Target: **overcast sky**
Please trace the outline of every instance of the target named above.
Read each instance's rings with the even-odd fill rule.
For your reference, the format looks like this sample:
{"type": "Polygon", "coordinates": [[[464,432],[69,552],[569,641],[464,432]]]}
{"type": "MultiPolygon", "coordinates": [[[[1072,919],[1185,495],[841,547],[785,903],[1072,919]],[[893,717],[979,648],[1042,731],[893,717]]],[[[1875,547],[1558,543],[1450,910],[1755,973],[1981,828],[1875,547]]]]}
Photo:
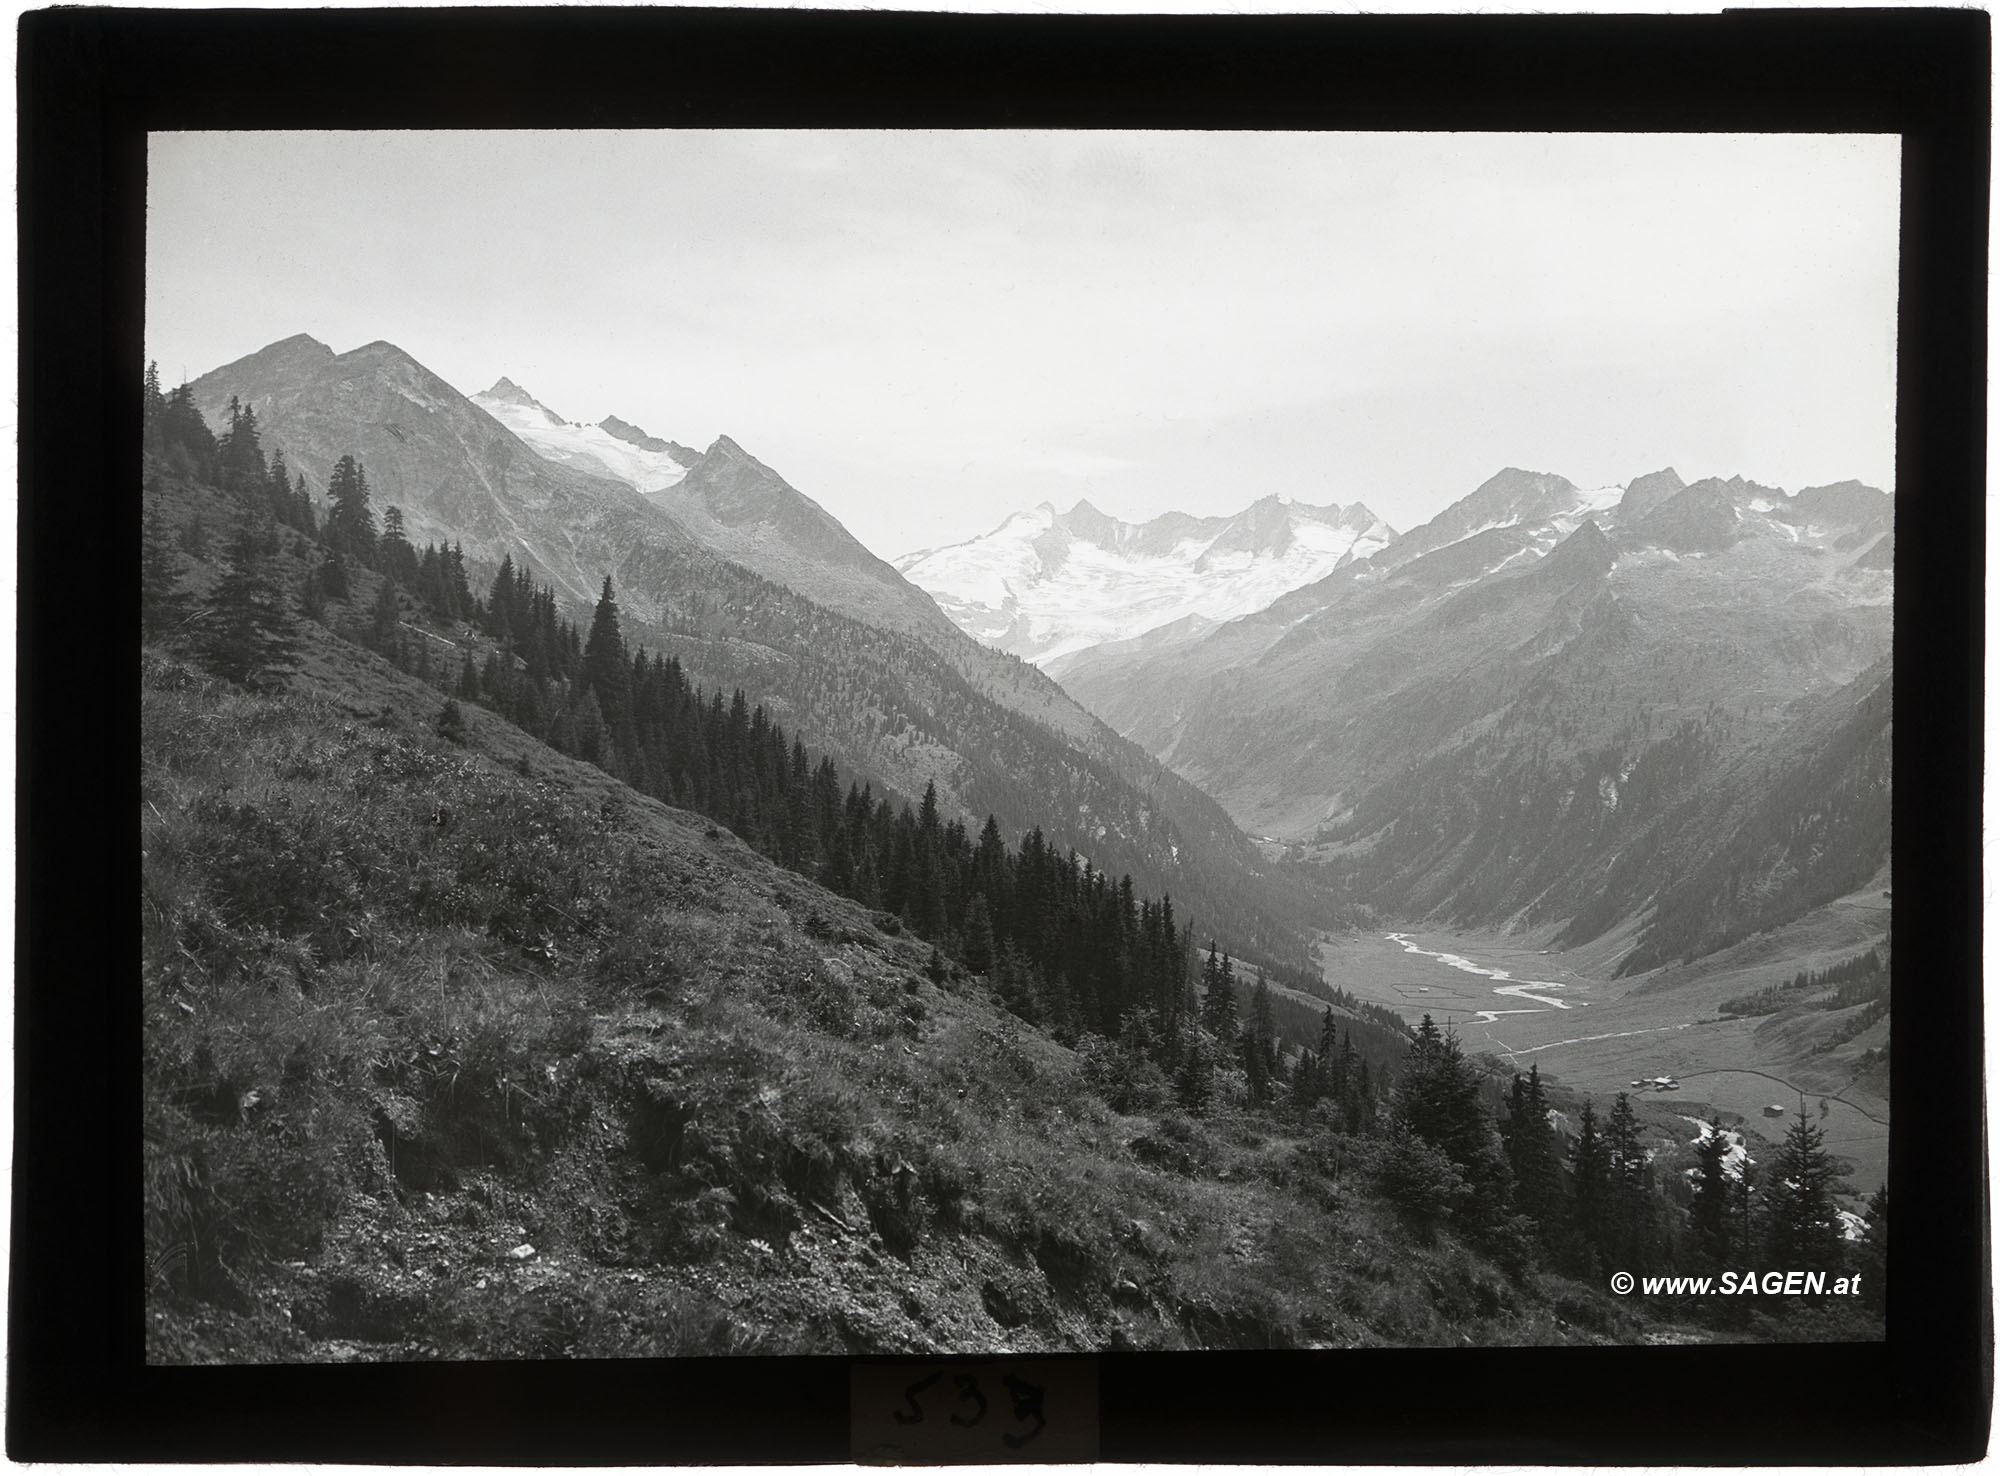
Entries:
{"type": "Polygon", "coordinates": [[[506,375],[572,420],[618,416],[697,448],[726,433],[826,507],[884,557],[977,535],[1021,507],[1080,498],[1135,522],[1167,510],[1228,513],[1272,492],[1311,502],[1363,501],[1401,530],[1415,526],[1507,464],[1603,486],[1670,464],[1688,478],[1736,473],[1791,488],[1850,477],[1892,487],[1898,143],[1894,137],[953,132],[155,134],[150,155],[147,346],[170,384],[302,331],[340,351],[388,338],[468,394],[506,375]]]}

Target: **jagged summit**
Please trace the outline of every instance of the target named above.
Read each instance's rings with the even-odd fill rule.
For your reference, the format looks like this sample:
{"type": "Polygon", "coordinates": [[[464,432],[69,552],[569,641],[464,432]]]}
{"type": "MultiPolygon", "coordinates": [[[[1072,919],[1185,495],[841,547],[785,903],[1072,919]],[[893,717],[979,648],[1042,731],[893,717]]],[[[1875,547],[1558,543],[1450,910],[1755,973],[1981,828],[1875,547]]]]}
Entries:
{"type": "Polygon", "coordinates": [[[599,424],[600,428],[613,437],[642,450],[670,456],[683,465],[692,464],[697,454],[673,442],[650,435],[640,427],[615,415],[607,415],[599,424]]]}
{"type": "Polygon", "coordinates": [[[540,402],[521,386],[503,375],[487,390],[472,398],[498,400],[516,404],[540,406],[540,402]]]}
{"type": "Polygon", "coordinates": [[[1620,519],[1634,522],[1683,489],[1686,484],[1674,468],[1668,467],[1633,479],[1627,486],[1618,508],[1620,519]]]}

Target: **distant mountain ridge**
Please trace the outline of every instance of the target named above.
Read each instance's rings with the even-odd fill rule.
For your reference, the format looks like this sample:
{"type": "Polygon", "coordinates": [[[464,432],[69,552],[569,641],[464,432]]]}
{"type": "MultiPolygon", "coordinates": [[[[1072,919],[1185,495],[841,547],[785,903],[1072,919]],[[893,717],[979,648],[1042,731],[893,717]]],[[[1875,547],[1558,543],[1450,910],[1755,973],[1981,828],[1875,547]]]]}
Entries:
{"type": "Polygon", "coordinates": [[[1856,481],[1790,493],[1736,476],[1686,483],[1670,468],[1611,488],[1581,489],[1560,476],[1509,468],[1388,546],[1227,624],[1099,646],[1062,662],[1060,679],[1085,705],[1219,799],[1248,831],[1290,842],[1340,889],[1389,915],[1477,926],[1560,926],[1572,945],[1628,925],[1638,929],[1637,968],[1712,946],[1861,885],[1887,863],[1888,691],[1893,599],[1893,498],[1856,481]]]}
{"type": "Polygon", "coordinates": [[[1270,494],[1233,516],[1201,518],[1170,511],[1139,525],[1115,519],[1083,499],[1065,513],[1048,503],[1010,517],[991,533],[964,543],[904,555],[895,566],[927,591],[961,628],[990,645],[1052,669],[1065,657],[1093,645],[1132,638],[1166,625],[1188,632],[1262,607],[1285,592],[1392,543],[1397,533],[1362,504],[1318,507],[1270,494]]]}

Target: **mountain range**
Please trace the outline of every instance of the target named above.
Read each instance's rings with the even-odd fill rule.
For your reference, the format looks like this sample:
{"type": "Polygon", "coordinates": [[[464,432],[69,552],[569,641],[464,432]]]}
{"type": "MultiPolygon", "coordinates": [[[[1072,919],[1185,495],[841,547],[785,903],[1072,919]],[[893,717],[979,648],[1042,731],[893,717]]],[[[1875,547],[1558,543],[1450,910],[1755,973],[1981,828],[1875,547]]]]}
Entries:
{"type": "Polygon", "coordinates": [[[341,354],[301,334],[209,372],[191,386],[198,408],[220,429],[232,397],[255,412],[266,451],[279,450],[316,492],[342,454],[363,463],[376,508],[400,507],[412,543],[457,542],[478,578],[511,556],[584,615],[610,575],[633,641],[676,654],[691,679],[715,691],[739,687],[809,745],[834,757],[845,773],[913,799],[934,782],[943,811],[977,824],[991,812],[1011,837],[1035,826],[1111,874],[1130,873],[1143,892],[1172,895],[1178,910],[1229,938],[1240,952],[1290,963],[1304,960],[1298,929],[1308,909],[1212,800],[1085,711],[1040,670],[965,636],[921,590],[855,540],[830,514],[725,435],[686,464],[684,446],[655,452],[610,430],[564,423],[507,380],[484,394],[506,417],[464,395],[396,346],[381,341],[341,354]],[[583,466],[585,449],[606,469],[605,438],[686,468],[676,481],[646,489],[583,466]],[[536,444],[568,443],[567,460],[550,460],[536,444]],[[537,442],[512,427],[533,423],[537,442]]]}
{"type": "Polygon", "coordinates": [[[1590,491],[1556,475],[1507,469],[1405,536],[1248,615],[1204,631],[1164,630],[1076,654],[1062,668],[1066,690],[1217,798],[1252,833],[1288,842],[1345,895],[1394,916],[1485,926],[1545,926],[1569,944],[1616,932],[1628,939],[1627,970],[1706,950],[1865,885],[1887,866],[1894,510],[1889,494],[1853,481],[1791,493],[1735,477],[1686,483],[1671,469],[1590,491]]]}
{"type": "Polygon", "coordinates": [[[895,566],[935,598],[940,608],[970,635],[1057,673],[1063,658],[1094,645],[1131,638],[1162,626],[1175,626],[1184,635],[1262,608],[1278,596],[1388,546],[1397,534],[1362,504],[1319,507],[1270,494],[1232,517],[1199,518],[1173,511],[1141,524],[1121,522],[1081,499],[1066,513],[1047,503],[1009,518],[990,533],[964,543],[906,554],[895,566]]]}

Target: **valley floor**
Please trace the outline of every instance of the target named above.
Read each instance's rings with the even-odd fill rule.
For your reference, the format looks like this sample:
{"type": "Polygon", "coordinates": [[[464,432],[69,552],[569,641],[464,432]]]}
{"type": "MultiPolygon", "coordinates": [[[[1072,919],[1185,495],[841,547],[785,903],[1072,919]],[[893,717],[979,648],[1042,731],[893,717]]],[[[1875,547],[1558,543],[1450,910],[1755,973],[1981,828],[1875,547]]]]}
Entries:
{"type": "Polygon", "coordinates": [[[1889,905],[1880,888],[1871,888],[1776,933],[1757,937],[1693,966],[1625,979],[1612,978],[1618,955],[1614,939],[1567,952],[1544,947],[1541,937],[1379,925],[1355,936],[1322,939],[1321,960],[1328,982],[1416,1021],[1426,1014],[1456,1030],[1469,1054],[1489,1053],[1524,1073],[1532,1064],[1603,1111],[1620,1090],[1631,1092],[1644,1117],[1664,1129],[1712,1116],[1749,1137],[1755,1160],[1772,1153],[1801,1105],[1821,1123],[1827,1148],[1850,1166],[1847,1180],[1862,1201],[1886,1180],[1889,1124],[1886,1060],[1889,1021],[1885,1018],[1846,1040],[1827,1043],[1849,1012],[1799,1011],[1739,1019],[1719,1013],[1721,1002],[1865,950],[1886,932],[1889,905]],[[1631,1083],[1664,1076],[1680,1082],[1677,1090],[1634,1089],[1631,1083]]]}

